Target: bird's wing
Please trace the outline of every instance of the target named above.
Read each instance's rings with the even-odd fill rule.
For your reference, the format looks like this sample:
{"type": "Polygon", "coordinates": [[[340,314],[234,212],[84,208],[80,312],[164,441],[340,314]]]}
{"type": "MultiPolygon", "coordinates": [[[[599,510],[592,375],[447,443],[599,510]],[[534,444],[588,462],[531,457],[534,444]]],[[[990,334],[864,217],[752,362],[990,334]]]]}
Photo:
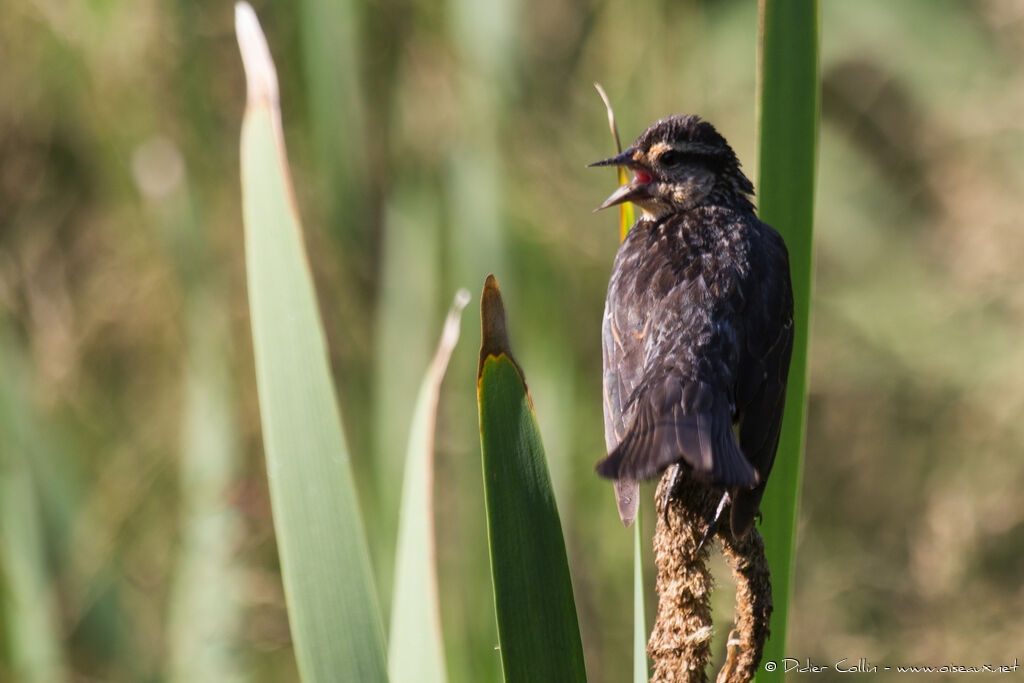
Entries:
{"type": "Polygon", "coordinates": [[[754,486],[758,481],[756,472],[742,453],[732,430],[732,417],[728,402],[718,395],[709,384],[688,381],[673,373],[668,373],[638,387],[631,402],[636,402],[635,416],[629,430],[608,456],[597,465],[598,473],[609,478],[649,479],[668,466],[683,459],[690,465],[695,475],[714,484],[730,488],[754,486]]]}
{"type": "Polygon", "coordinates": [[[716,367],[694,367],[694,363],[708,361],[683,355],[677,358],[647,358],[650,353],[683,353],[690,347],[686,340],[712,332],[720,347],[711,356],[728,356],[739,351],[739,339],[735,334],[736,324],[718,325],[707,319],[707,312],[693,305],[712,296],[703,277],[688,278],[674,287],[652,286],[651,278],[668,276],[674,270],[661,249],[621,251],[614,268],[603,321],[605,426],[608,457],[597,464],[598,473],[616,480],[620,515],[627,524],[635,515],[636,481],[650,478],[672,463],[686,461],[697,476],[717,485],[732,487],[752,487],[758,482],[757,472],[744,457],[732,430],[733,414],[731,392],[721,388],[731,382],[716,367]]]}
{"type": "MultiPolygon", "coordinates": [[[[606,303],[602,327],[603,347],[603,405],[607,452],[612,452],[625,436],[635,413],[634,406],[626,405],[641,377],[643,344],[622,321],[623,312],[614,310],[613,299],[610,295],[606,303]]],[[[635,478],[624,477],[615,481],[615,493],[620,517],[625,525],[629,526],[635,518],[638,506],[639,484],[635,478]]]]}
{"type": "Polygon", "coordinates": [[[793,301],[785,246],[772,230],[774,248],[766,251],[766,268],[785,273],[785,277],[760,277],[761,283],[773,283],[759,289],[758,301],[750,303],[757,308],[759,315],[749,316],[750,324],[746,332],[746,361],[740,373],[741,382],[737,389],[737,410],[739,418],[739,440],[743,451],[760,476],[761,484],[753,489],[735,492],[730,524],[735,537],[742,537],[750,527],[758,510],[766,481],[773,465],[780,435],[793,339],[793,301]]]}
{"type": "Polygon", "coordinates": [[[683,459],[690,465],[697,476],[724,487],[752,487],[758,482],[757,473],[744,457],[732,429],[732,411],[729,398],[706,383],[688,379],[676,371],[683,361],[662,363],[664,372],[651,377],[643,355],[648,329],[647,321],[637,318],[639,306],[617,308],[611,294],[606,305],[603,327],[604,371],[603,381],[606,440],[609,455],[597,464],[598,474],[616,480],[616,494],[621,518],[628,525],[636,515],[638,481],[653,477],[666,467],[683,459]]]}

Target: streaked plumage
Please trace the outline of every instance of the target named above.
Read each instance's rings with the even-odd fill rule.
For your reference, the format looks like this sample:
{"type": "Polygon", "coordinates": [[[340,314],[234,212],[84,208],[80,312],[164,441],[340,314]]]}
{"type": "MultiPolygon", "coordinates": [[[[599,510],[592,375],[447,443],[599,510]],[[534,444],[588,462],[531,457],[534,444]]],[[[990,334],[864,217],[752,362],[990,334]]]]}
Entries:
{"type": "Polygon", "coordinates": [[[637,481],[653,477],[670,465],[682,463],[684,474],[731,491],[733,535],[742,538],[752,525],[777,449],[791,349],[793,307],[787,251],[779,233],[757,219],[749,197],[754,191],[727,142],[709,124],[694,116],[674,116],[654,123],[627,151],[598,165],[626,165],[636,173],[633,182],[618,189],[600,208],[631,200],[644,211],[618,250],[609,284],[603,326],[605,428],[609,455],[596,465],[600,475],[615,479],[621,517],[628,525],[636,515],[637,481]]]}

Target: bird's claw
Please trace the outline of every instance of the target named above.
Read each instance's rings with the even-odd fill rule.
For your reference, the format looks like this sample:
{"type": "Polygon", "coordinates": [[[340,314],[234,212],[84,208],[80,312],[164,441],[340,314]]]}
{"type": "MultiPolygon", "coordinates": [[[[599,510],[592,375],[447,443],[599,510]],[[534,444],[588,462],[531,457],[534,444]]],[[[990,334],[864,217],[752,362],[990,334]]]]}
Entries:
{"type": "Polygon", "coordinates": [[[724,509],[730,500],[729,491],[724,491],[713,517],[709,523],[697,547],[696,552],[699,552],[707,540],[713,533],[724,509]]]}
{"type": "Polygon", "coordinates": [[[667,527],[669,524],[668,512],[669,508],[669,503],[671,499],[678,479],[679,469],[679,465],[672,465],[672,471],[670,480],[662,495],[661,506],[663,520],[667,527]]]}

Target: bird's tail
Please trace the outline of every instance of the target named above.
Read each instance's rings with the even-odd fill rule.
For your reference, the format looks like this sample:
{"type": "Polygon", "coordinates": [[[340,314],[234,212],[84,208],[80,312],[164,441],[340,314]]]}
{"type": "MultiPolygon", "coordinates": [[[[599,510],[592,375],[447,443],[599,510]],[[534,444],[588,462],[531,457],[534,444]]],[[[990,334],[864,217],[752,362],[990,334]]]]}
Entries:
{"type": "Polygon", "coordinates": [[[597,464],[596,469],[601,476],[613,479],[643,480],[651,478],[673,463],[684,461],[691,467],[694,474],[712,484],[728,488],[750,488],[758,483],[758,474],[741,450],[732,428],[731,413],[725,401],[717,400],[711,388],[704,383],[688,385],[678,378],[670,378],[638,397],[636,416],[627,434],[611,453],[597,464]]]}

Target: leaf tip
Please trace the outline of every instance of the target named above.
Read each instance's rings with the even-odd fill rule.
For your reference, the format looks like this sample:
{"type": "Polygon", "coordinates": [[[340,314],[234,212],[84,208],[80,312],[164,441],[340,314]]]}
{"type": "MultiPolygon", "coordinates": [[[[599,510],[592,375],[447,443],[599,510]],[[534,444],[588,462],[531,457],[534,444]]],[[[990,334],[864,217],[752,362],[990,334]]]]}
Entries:
{"type": "Polygon", "coordinates": [[[605,105],[607,114],[609,127],[614,139],[617,153],[622,153],[621,144],[615,120],[613,108],[606,92],[599,82],[594,82],[594,86],[605,105]]]}
{"type": "Polygon", "coordinates": [[[491,273],[486,279],[481,297],[481,315],[482,337],[479,360],[478,377],[482,374],[485,361],[490,356],[497,356],[504,354],[511,358],[510,344],[507,331],[505,311],[498,282],[491,273]]]}
{"type": "Polygon", "coordinates": [[[235,29],[247,83],[247,104],[251,106],[260,102],[277,105],[279,91],[276,71],[265,36],[261,28],[255,12],[248,2],[242,1],[235,4],[235,29]]]}
{"type": "Polygon", "coordinates": [[[448,359],[458,340],[461,321],[462,311],[472,297],[466,288],[460,288],[455,295],[443,326],[441,339],[435,361],[439,358],[443,358],[443,366],[447,366],[448,359]]]}
{"type": "Polygon", "coordinates": [[[453,300],[453,309],[457,310],[458,313],[461,313],[462,309],[468,304],[471,299],[471,295],[468,289],[463,287],[457,290],[453,300]]]}

